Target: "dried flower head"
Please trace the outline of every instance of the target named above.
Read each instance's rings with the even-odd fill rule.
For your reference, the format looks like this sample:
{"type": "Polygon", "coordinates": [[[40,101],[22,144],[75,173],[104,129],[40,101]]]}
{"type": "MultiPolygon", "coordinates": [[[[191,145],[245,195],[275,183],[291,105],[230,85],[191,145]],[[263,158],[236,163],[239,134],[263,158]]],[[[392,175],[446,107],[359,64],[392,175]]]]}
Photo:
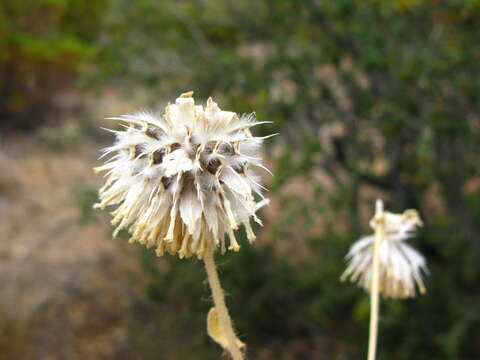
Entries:
{"type": "MultiPolygon", "coordinates": [[[[415,282],[423,295],[426,291],[422,277],[422,273],[427,271],[425,259],[420,253],[404,242],[413,235],[417,227],[423,225],[417,210],[406,210],[403,214],[395,214],[388,212],[383,212],[383,234],[379,249],[380,268],[379,273],[379,290],[385,297],[398,298],[414,297],[416,295],[415,282]]],[[[369,292],[372,281],[372,265],[374,236],[370,235],[362,238],[352,245],[346,257],[349,265],[341,277],[342,281],[349,277],[352,282],[356,282],[369,292]]],[[[370,222],[371,228],[375,230],[377,221],[374,217],[370,222]]]]}
{"type": "Polygon", "coordinates": [[[193,91],[181,95],[174,104],[167,105],[163,117],[157,117],[145,111],[112,119],[124,122],[124,131],[112,131],[116,137],[115,143],[105,149],[103,156],[114,154],[105,165],[95,168],[95,172],[106,171],[106,184],[99,190],[100,202],[94,206],[102,209],[109,205],[119,205],[113,213],[112,225],[117,225],[114,236],[122,229],[128,229],[131,235],[130,242],[137,241],[149,247],[155,246],[157,255],[162,255],[165,250],[171,254],[177,253],[180,257],[190,257],[193,253],[202,258],[208,246],[219,247],[223,253],[226,249],[224,235],[229,235],[229,250],[238,251],[240,247],[235,238],[234,232],[240,224],[244,224],[249,242],[256,240],[249,219],[261,224],[255,212],[269,201],[263,198],[259,177],[255,173],[255,168],[263,168],[258,152],[264,138],[251,136],[250,127],[267,122],[257,122],[253,114],[238,117],[236,113],[222,110],[210,97],[205,107],[194,104],[193,91]],[[263,200],[257,202],[254,198],[254,192],[263,200]]]}

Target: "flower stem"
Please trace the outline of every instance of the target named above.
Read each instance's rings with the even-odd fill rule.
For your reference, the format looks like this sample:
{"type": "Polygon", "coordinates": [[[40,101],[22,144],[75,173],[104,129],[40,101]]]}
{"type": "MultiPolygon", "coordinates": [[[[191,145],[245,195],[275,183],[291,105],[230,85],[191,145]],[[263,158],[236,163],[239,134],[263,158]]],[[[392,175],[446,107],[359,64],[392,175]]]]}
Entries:
{"type": "Polygon", "coordinates": [[[209,246],[203,258],[209,283],[211,289],[215,307],[218,313],[219,322],[226,337],[228,345],[228,350],[233,360],[243,360],[244,358],[242,353],[237,343],[235,334],[233,328],[231,319],[229,315],[224,296],[220,283],[214,259],[214,250],[213,246],[209,246]]]}
{"type": "Polygon", "coordinates": [[[376,354],[378,331],[379,309],[379,277],[380,259],[379,255],[380,245],[384,235],[384,225],[383,200],[377,200],[376,204],[375,219],[375,230],[373,252],[372,277],[370,306],[370,322],[369,337],[368,356],[368,360],[375,360],[376,354]]]}

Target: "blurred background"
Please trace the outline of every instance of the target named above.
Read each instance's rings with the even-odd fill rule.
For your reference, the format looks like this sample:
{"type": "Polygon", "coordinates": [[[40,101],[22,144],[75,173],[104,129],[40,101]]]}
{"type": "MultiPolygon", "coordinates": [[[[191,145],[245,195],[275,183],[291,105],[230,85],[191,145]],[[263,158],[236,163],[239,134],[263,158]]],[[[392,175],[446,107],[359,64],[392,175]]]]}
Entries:
{"type": "Polygon", "coordinates": [[[375,198],[382,197],[391,211],[418,208],[426,225],[411,243],[427,257],[430,273],[427,282],[428,293],[413,300],[382,302],[378,359],[400,360],[407,359],[480,359],[480,107],[480,0],[279,0],[275,1],[201,0],[158,1],[154,0],[1,0],[0,13],[0,359],[218,359],[227,357],[206,335],[205,320],[211,301],[202,263],[195,259],[155,258],[154,252],[127,243],[126,238],[112,239],[108,213],[91,211],[102,178],[92,175],[100,150],[114,139],[99,126],[114,126],[103,118],[132,112],[140,108],[159,109],[184,91],[193,90],[198,103],[212,95],[222,108],[241,113],[255,111],[259,120],[275,122],[255,129],[257,136],[279,131],[280,135],[266,142],[264,158],[276,176],[265,178],[272,204],[260,214],[266,223],[253,247],[243,240],[242,251],[217,257],[230,310],[241,338],[247,343],[250,360],[326,359],[365,359],[369,311],[369,295],[352,284],[339,282],[349,245],[367,232],[375,198]]]}

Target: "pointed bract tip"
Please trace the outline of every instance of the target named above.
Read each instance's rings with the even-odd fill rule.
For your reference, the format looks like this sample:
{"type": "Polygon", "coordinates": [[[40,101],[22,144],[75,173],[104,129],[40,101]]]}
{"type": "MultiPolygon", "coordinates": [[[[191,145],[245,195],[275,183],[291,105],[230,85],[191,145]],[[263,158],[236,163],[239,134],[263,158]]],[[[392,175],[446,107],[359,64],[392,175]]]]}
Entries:
{"type": "Polygon", "coordinates": [[[384,211],[384,204],[382,199],[378,199],[376,200],[375,209],[375,215],[378,216],[382,216],[384,211]]]}
{"type": "Polygon", "coordinates": [[[178,97],[183,98],[189,98],[193,97],[194,93],[194,91],[190,91],[183,93],[178,97]]]}

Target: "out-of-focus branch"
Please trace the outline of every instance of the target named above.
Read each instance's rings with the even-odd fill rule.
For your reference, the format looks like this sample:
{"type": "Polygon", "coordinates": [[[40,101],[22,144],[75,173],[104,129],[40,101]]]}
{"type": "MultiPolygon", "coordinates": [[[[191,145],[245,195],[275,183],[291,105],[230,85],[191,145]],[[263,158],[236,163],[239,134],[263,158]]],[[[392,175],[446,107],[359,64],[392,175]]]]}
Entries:
{"type": "Polygon", "coordinates": [[[207,38],[198,25],[193,21],[191,17],[187,16],[180,10],[175,6],[170,6],[170,10],[172,15],[176,17],[180,23],[184,25],[190,35],[197,45],[197,47],[203,55],[208,56],[212,53],[212,46],[209,42],[207,38]]]}

